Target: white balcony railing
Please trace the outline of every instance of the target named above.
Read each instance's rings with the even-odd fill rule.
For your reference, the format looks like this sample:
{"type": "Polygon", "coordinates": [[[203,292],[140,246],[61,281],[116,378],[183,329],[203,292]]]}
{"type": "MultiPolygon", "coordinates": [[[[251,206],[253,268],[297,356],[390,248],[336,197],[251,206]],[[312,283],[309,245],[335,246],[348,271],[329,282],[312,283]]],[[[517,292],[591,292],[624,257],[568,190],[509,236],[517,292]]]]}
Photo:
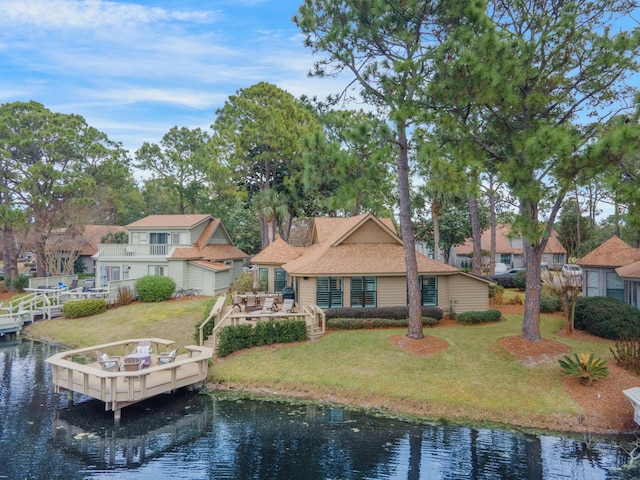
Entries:
{"type": "Polygon", "coordinates": [[[188,248],[192,245],[174,245],[160,244],[142,245],[120,244],[100,244],[98,248],[98,255],[102,258],[106,257],[149,256],[167,256],[173,248],[188,248]]]}

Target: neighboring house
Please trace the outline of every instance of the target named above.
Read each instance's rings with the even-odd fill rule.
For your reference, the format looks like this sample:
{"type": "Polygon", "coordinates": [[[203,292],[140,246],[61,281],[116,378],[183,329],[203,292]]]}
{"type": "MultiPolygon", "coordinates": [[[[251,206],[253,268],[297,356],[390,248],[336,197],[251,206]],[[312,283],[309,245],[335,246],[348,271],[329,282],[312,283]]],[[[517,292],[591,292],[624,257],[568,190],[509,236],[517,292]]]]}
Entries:
{"type": "Polygon", "coordinates": [[[129,244],[100,244],[98,253],[93,257],[96,261],[97,281],[99,285],[105,285],[111,281],[136,279],[148,275],[163,275],[172,278],[178,287],[197,288],[204,295],[213,295],[226,292],[238,274],[242,272],[242,266],[248,259],[248,255],[233,245],[229,235],[221,221],[207,214],[195,214],[193,215],[152,215],[125,226],[129,236],[129,244]]]}
{"type": "MultiPolygon", "coordinates": [[[[390,219],[379,219],[370,214],[346,218],[316,218],[312,227],[311,244],[307,247],[292,247],[279,238],[252,259],[262,280],[266,281],[268,293],[279,293],[285,285],[293,286],[297,305],[316,304],[322,308],[339,307],[382,307],[407,305],[406,267],[402,240],[397,234],[390,219]]],[[[417,252],[417,260],[422,306],[437,306],[447,313],[452,306],[457,313],[473,310],[486,310],[488,306],[488,292],[489,282],[464,273],[453,267],[433,260],[417,252]]]]}
{"type": "Polygon", "coordinates": [[[85,225],[79,234],[71,236],[67,235],[67,229],[59,229],[52,231],[47,240],[47,248],[48,254],[62,255],[68,257],[78,255],[78,260],[84,265],[83,273],[95,273],[95,263],[93,257],[98,251],[98,246],[104,236],[110,233],[117,233],[125,230],[123,226],[107,225],[85,225]]]}
{"type": "Polygon", "coordinates": [[[577,263],[583,270],[583,295],[587,297],[602,296],[614,298],[639,308],[640,286],[640,249],[631,247],[615,235],[600,246],[580,259],[577,263]]]}
{"type": "MultiPolygon", "coordinates": [[[[524,268],[524,247],[522,237],[510,235],[511,227],[507,224],[497,224],[496,229],[496,241],[495,262],[504,263],[509,268],[524,268]]],[[[548,264],[549,268],[559,270],[566,262],[567,252],[558,239],[557,233],[553,229],[540,262],[548,264]]],[[[469,237],[462,245],[452,247],[450,255],[450,263],[460,268],[470,266],[473,250],[472,241],[469,237]]],[[[491,232],[489,228],[481,234],[481,246],[482,250],[490,252],[491,232]]],[[[483,257],[483,264],[488,268],[490,257],[483,257]]]]}

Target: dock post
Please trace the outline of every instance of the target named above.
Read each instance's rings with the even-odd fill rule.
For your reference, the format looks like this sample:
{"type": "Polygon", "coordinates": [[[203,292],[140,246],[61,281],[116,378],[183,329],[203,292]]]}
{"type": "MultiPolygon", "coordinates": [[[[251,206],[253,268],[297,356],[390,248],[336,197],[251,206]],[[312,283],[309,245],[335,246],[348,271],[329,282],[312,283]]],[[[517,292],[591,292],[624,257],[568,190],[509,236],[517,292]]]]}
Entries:
{"type": "Polygon", "coordinates": [[[121,417],[121,408],[117,408],[115,409],[114,410],[114,422],[117,424],[119,424],[121,417]]]}
{"type": "Polygon", "coordinates": [[[68,405],[69,407],[73,406],[73,390],[69,390],[71,389],[67,390],[67,395],[68,405]]]}

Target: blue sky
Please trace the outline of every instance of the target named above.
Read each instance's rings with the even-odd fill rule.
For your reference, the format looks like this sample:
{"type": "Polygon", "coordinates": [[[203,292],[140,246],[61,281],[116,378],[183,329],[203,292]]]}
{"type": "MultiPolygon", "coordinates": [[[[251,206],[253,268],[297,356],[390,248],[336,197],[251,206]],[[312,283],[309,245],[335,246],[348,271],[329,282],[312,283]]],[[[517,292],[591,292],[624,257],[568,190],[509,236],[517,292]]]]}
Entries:
{"type": "Polygon", "coordinates": [[[291,19],[302,1],[236,0],[221,1],[165,0],[149,1],[65,0],[0,0],[0,103],[35,100],[55,112],[80,114],[91,124],[131,150],[139,148],[144,141],[157,142],[173,125],[207,128],[214,122],[216,109],[222,106],[229,96],[260,81],[272,82],[297,97],[303,94],[322,98],[341,89],[348,80],[311,79],[306,76],[313,63],[311,51],[303,46],[303,38],[291,19]]]}

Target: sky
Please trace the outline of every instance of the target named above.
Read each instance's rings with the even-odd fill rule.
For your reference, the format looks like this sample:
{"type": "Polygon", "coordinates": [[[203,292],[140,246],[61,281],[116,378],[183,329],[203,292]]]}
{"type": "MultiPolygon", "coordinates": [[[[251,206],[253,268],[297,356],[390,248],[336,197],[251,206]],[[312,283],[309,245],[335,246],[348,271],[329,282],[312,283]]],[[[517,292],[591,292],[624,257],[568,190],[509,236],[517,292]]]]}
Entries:
{"type": "Polygon", "coordinates": [[[155,0],[110,1],[104,0],[0,0],[0,103],[35,100],[54,112],[82,115],[88,123],[133,152],[146,141],[157,143],[172,126],[209,129],[215,118],[215,113],[230,96],[261,81],[272,83],[298,97],[304,94],[320,98],[341,91],[349,79],[330,80],[307,77],[315,59],[310,49],[303,47],[303,36],[291,20],[302,0],[155,0]]]}

